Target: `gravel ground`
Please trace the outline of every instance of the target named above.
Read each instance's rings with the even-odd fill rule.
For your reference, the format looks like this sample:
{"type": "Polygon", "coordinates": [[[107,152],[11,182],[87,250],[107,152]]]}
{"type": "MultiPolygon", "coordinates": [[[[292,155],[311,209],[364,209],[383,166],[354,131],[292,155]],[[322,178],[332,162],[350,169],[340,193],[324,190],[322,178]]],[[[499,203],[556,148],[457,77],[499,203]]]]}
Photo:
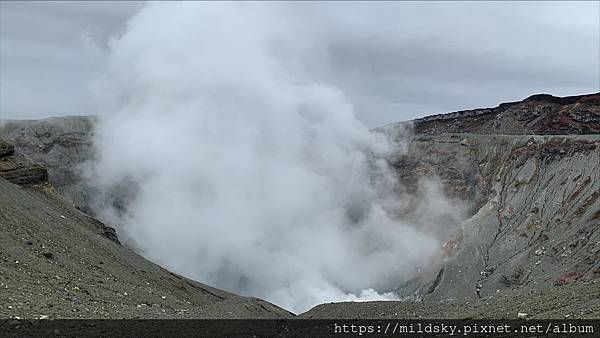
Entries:
{"type": "Polygon", "coordinates": [[[254,298],[242,297],[195,282],[168,271],[109,239],[103,233],[102,224],[79,211],[55,193],[33,188],[22,188],[0,178],[0,318],[246,318],[274,318],[291,317],[290,313],[267,302],[254,298]]]}
{"type": "Polygon", "coordinates": [[[299,318],[312,319],[331,319],[335,318],[368,319],[474,319],[488,318],[499,319],[517,319],[519,313],[526,313],[526,318],[549,319],[600,319],[600,284],[595,281],[554,287],[549,289],[506,292],[491,296],[470,301],[450,302],[365,302],[359,303],[353,302],[322,304],[302,314],[299,318]]]}

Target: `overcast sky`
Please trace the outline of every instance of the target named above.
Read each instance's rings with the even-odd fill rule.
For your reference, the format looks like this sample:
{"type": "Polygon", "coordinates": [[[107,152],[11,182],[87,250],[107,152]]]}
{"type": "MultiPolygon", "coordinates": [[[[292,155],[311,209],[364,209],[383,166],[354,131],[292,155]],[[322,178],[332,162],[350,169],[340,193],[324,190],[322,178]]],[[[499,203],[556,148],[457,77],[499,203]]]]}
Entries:
{"type": "MultiPolygon", "coordinates": [[[[560,96],[600,92],[600,2],[371,2],[285,3],[297,16],[299,22],[319,32],[328,62],[313,67],[315,76],[342,89],[355,106],[357,117],[370,127],[430,114],[480,107],[496,106],[500,102],[519,100],[535,93],[548,93],[560,96]]],[[[126,28],[126,21],[144,4],[137,2],[12,2],[1,1],[0,6],[0,118],[33,118],[61,115],[87,115],[95,113],[91,100],[89,87],[103,71],[107,59],[109,39],[118,37],[126,28]]]]}

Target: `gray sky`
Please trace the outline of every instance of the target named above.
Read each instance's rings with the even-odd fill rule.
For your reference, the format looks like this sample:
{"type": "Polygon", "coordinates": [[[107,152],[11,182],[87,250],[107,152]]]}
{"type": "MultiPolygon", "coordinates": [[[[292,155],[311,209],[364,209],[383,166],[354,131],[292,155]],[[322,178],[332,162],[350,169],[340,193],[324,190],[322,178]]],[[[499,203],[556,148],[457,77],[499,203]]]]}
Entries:
{"type": "MultiPolygon", "coordinates": [[[[312,65],[315,76],[341,88],[355,105],[357,117],[370,127],[425,115],[471,108],[494,106],[501,102],[518,100],[535,93],[548,93],[561,96],[600,91],[600,1],[581,2],[372,2],[286,3],[302,23],[319,32],[328,60],[327,64],[312,65]]],[[[142,4],[137,2],[0,2],[0,118],[33,118],[60,115],[95,114],[88,88],[103,71],[107,59],[109,38],[118,36],[125,28],[126,22],[142,4]]]]}

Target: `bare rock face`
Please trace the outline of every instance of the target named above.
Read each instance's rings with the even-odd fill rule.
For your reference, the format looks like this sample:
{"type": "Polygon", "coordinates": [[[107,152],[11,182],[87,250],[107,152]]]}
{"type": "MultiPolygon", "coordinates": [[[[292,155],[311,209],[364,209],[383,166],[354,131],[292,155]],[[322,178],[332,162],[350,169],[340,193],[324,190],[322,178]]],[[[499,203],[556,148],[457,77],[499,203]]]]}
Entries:
{"type": "Polygon", "coordinates": [[[0,159],[14,154],[14,147],[13,145],[9,143],[4,141],[0,141],[0,159]]]}
{"type": "Polygon", "coordinates": [[[520,102],[504,103],[495,108],[488,108],[462,111],[445,114],[434,115],[414,120],[415,133],[422,135],[434,135],[444,133],[469,133],[515,135],[529,134],[538,135],[596,134],[600,133],[600,93],[567,97],[560,98],[545,94],[534,95],[520,102]]]}
{"type": "Polygon", "coordinates": [[[8,142],[0,141],[0,177],[1,177],[15,184],[23,186],[31,186],[44,184],[48,184],[48,172],[42,165],[23,155],[15,155],[14,146],[8,142]]]}
{"type": "Polygon", "coordinates": [[[444,185],[447,194],[461,199],[472,206],[472,216],[462,223],[455,233],[440,245],[439,263],[426,275],[399,288],[418,293],[427,300],[437,301],[474,299],[512,290],[520,290],[553,288],[580,281],[600,280],[600,174],[598,170],[600,161],[600,135],[542,136],[455,134],[443,134],[434,136],[418,136],[412,141],[408,156],[392,162],[402,178],[408,181],[418,180],[421,173],[439,176],[444,185]]]}
{"type": "MultiPolygon", "coordinates": [[[[96,122],[96,118],[92,116],[78,116],[76,117],[56,117],[38,120],[5,120],[0,123],[0,139],[10,142],[12,150],[22,154],[39,163],[47,169],[49,182],[62,195],[82,207],[89,205],[89,200],[94,192],[82,181],[81,165],[87,161],[93,158],[93,149],[92,142],[94,126],[96,122]]],[[[0,145],[0,155],[3,151],[0,145]]]]}

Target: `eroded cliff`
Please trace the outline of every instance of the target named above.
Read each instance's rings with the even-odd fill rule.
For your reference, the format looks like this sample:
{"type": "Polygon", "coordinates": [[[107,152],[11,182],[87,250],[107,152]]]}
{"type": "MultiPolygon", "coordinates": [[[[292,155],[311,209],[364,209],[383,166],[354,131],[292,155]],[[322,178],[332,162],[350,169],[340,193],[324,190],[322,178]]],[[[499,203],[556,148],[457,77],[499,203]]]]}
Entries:
{"type": "Polygon", "coordinates": [[[422,291],[428,300],[440,300],[485,297],[505,290],[561,286],[579,280],[594,280],[600,277],[600,135],[575,136],[509,136],[466,134],[443,134],[435,136],[414,138],[409,154],[418,154],[417,158],[396,160],[396,167],[410,178],[417,170],[406,170],[406,162],[412,163],[427,175],[438,175],[445,184],[448,194],[457,196],[472,205],[473,216],[466,220],[443,245],[439,275],[422,291]]]}

